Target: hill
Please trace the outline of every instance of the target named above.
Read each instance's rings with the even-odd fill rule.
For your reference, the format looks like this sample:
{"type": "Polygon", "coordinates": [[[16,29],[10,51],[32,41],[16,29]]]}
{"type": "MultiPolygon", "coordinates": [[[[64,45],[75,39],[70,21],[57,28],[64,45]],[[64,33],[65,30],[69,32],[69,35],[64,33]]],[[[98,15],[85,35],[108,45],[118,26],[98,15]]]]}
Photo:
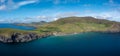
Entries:
{"type": "Polygon", "coordinates": [[[67,18],[62,18],[53,22],[51,22],[42,26],[37,29],[37,30],[43,32],[41,31],[46,32],[52,32],[63,33],[68,34],[75,33],[88,32],[92,31],[97,32],[95,31],[99,32],[97,31],[104,32],[119,32],[120,30],[120,23],[118,22],[110,21],[102,19],[98,19],[91,17],[65,17],[67,18]]]}
{"type": "Polygon", "coordinates": [[[60,35],[73,34],[85,32],[111,32],[109,33],[113,32],[111,33],[116,32],[120,32],[120,22],[111,21],[102,19],[98,19],[91,17],[65,17],[67,18],[62,18],[52,22],[43,23],[41,24],[37,23],[25,24],[18,24],[21,25],[27,26],[25,25],[36,27],[36,29],[34,30],[24,31],[26,30],[9,29],[0,29],[0,41],[3,42],[26,42],[36,39],[46,37],[53,35],[60,35]]]}

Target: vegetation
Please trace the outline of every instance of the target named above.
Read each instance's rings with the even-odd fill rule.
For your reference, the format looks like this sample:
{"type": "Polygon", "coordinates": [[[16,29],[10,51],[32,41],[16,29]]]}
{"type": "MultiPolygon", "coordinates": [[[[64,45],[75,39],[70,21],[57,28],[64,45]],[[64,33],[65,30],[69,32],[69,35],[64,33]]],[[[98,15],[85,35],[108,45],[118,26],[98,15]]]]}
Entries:
{"type": "Polygon", "coordinates": [[[101,31],[101,32],[105,31],[103,32],[112,30],[116,31],[119,31],[120,27],[120,23],[112,21],[105,20],[101,19],[96,19],[92,17],[69,17],[67,18],[62,18],[56,21],[52,22],[51,22],[42,26],[38,28],[38,30],[42,30],[47,31],[49,30],[49,32],[53,32],[66,33],[66,34],[69,33],[78,33],[82,32],[97,31],[101,31]],[[45,29],[47,30],[44,30],[45,29]]]}
{"type": "MultiPolygon", "coordinates": [[[[23,32],[21,33],[33,32],[41,34],[44,33],[61,33],[68,34],[75,33],[86,32],[93,31],[97,31],[106,32],[104,31],[116,32],[120,31],[120,23],[118,22],[111,21],[100,19],[96,19],[92,17],[69,17],[65,18],[62,18],[58,20],[52,22],[46,23],[41,25],[36,23],[37,24],[32,24],[30,25],[29,23],[29,26],[33,26],[37,28],[35,30],[27,31],[23,30],[11,29],[0,29],[0,34],[9,34],[15,32],[23,32]]],[[[24,25],[26,24],[21,24],[24,25]]]]}

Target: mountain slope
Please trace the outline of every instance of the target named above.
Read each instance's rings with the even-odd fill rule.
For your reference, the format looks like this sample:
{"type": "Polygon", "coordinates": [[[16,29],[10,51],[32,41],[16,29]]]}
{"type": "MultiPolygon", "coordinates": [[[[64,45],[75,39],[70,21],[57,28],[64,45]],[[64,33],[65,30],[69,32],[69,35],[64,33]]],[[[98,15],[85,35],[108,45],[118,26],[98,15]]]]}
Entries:
{"type": "Polygon", "coordinates": [[[68,17],[66,18],[62,18],[56,21],[52,22],[49,23],[42,26],[37,29],[38,30],[45,31],[43,32],[47,31],[45,32],[49,31],[63,33],[77,33],[84,32],[95,31],[99,31],[103,32],[107,31],[112,32],[119,32],[120,30],[120,23],[118,22],[110,21],[101,19],[97,19],[92,17],[68,17]],[[45,30],[42,29],[43,27],[44,29],[45,30]],[[54,31],[53,29],[54,27],[54,31]]]}

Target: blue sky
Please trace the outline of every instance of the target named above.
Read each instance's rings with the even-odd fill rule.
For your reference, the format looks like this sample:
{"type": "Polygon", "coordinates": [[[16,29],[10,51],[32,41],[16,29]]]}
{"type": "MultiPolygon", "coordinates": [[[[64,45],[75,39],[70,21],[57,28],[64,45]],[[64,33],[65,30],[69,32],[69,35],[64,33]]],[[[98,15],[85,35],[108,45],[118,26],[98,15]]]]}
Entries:
{"type": "Polygon", "coordinates": [[[57,20],[57,19],[62,17],[77,16],[90,16],[95,17],[101,19],[106,19],[116,21],[120,21],[120,0],[0,0],[0,22],[33,22],[46,21],[50,21],[57,20]]]}

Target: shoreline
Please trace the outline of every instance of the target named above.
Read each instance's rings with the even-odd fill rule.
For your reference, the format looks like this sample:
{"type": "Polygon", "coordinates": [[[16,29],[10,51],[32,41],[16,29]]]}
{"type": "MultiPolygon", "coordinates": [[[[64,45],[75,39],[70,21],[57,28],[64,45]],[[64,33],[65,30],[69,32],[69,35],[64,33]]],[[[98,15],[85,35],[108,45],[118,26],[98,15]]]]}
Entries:
{"type": "Polygon", "coordinates": [[[32,33],[25,34],[19,33],[14,33],[8,37],[6,37],[2,35],[0,35],[0,42],[7,43],[20,43],[32,41],[37,39],[44,38],[51,36],[53,35],[51,34],[47,34],[49,33],[44,34],[40,34],[32,33]]]}
{"type": "MultiPolygon", "coordinates": [[[[43,34],[31,33],[26,34],[18,33],[14,33],[8,37],[6,37],[2,35],[0,35],[0,42],[7,43],[21,43],[33,41],[39,39],[46,38],[50,36],[59,36],[72,35],[84,33],[88,33],[86,32],[75,33],[77,32],[68,34],[62,33],[63,34],[55,33],[47,33],[43,34]]],[[[102,32],[98,31],[92,31],[90,32],[103,33],[120,33],[120,32],[106,32],[108,31],[104,32],[100,31],[102,32]]]]}

